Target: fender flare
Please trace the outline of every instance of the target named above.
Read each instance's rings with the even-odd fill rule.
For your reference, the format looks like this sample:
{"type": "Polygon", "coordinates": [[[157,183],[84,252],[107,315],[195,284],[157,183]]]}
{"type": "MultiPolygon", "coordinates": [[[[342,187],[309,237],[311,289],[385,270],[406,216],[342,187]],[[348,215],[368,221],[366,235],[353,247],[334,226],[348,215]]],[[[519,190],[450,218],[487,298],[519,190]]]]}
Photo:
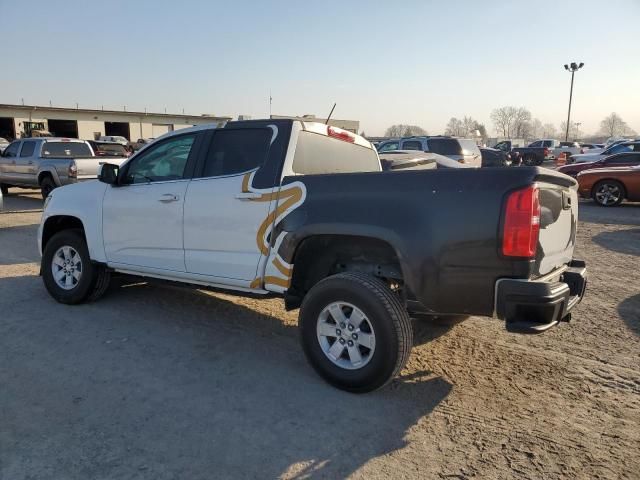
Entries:
{"type": "Polygon", "coordinates": [[[45,165],[40,167],[37,173],[36,177],[36,181],[39,186],[40,180],[42,174],[50,174],[52,177],[54,182],[58,187],[62,186],[58,173],[55,167],[49,165],[45,165]]]}

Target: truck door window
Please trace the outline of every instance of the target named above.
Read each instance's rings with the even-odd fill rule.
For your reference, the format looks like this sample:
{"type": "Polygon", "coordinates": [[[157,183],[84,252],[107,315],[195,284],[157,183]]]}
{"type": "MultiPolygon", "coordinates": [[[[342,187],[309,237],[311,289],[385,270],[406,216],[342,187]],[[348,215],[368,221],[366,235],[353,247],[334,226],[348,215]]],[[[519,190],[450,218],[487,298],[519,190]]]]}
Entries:
{"type": "Polygon", "coordinates": [[[22,148],[20,152],[20,157],[29,157],[33,155],[35,148],[35,142],[33,141],[24,141],[22,145],[22,148]]]}
{"type": "Polygon", "coordinates": [[[133,158],[127,167],[123,184],[136,184],[154,182],[178,180],[184,178],[184,172],[190,152],[196,136],[194,133],[187,135],[182,135],[168,139],[151,147],[146,151],[133,158]]]}
{"type": "Polygon", "coordinates": [[[12,142],[5,150],[3,156],[6,157],[17,157],[18,149],[19,151],[20,142],[12,142]]]}
{"type": "Polygon", "coordinates": [[[542,141],[537,141],[532,143],[527,147],[541,147],[543,146],[542,141]]]}
{"type": "Polygon", "coordinates": [[[402,149],[405,150],[419,150],[419,151],[423,150],[422,143],[419,141],[404,141],[402,145],[402,149]]]}
{"type": "Polygon", "coordinates": [[[203,170],[201,177],[212,177],[237,174],[249,171],[258,168],[264,164],[268,154],[273,130],[264,128],[256,128],[254,129],[222,129],[216,130],[210,147],[207,153],[203,170]]]}

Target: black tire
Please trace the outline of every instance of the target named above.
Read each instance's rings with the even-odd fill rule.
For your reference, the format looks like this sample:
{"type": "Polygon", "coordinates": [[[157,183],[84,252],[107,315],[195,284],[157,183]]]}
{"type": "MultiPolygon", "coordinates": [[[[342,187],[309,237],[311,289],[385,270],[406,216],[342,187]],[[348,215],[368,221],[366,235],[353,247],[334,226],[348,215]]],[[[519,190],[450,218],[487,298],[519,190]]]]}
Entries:
{"type": "MultiPolygon", "coordinates": [[[[366,393],[382,387],[392,380],[402,369],[408,360],[413,343],[413,333],[410,319],[398,296],[392,292],[386,284],[377,278],[357,272],[345,272],[323,279],[308,292],[301,307],[299,318],[299,325],[303,349],[308,360],[317,373],[330,383],[338,388],[355,393],[366,393]],[[321,313],[334,302],[345,302],[361,310],[375,335],[375,345],[366,364],[356,369],[341,368],[324,353],[317,330],[321,313]]],[[[346,349],[343,354],[350,357],[346,349]]]]}
{"type": "Polygon", "coordinates": [[[529,154],[524,156],[523,161],[524,165],[529,166],[534,166],[538,165],[536,156],[534,155],[529,154]]]}
{"type": "Polygon", "coordinates": [[[8,195],[8,193],[9,185],[5,184],[0,184],[0,191],[4,196],[8,195]]]}
{"type": "Polygon", "coordinates": [[[78,304],[88,301],[96,300],[105,292],[108,287],[110,279],[110,274],[103,266],[91,263],[86,243],[81,231],[73,229],[56,233],[47,243],[43,254],[41,268],[42,275],[45,286],[50,295],[57,301],[64,304],[78,304]],[[58,285],[54,278],[53,267],[54,257],[61,247],[71,247],[80,256],[82,271],[80,277],[72,288],[65,289],[58,285]]]}
{"type": "Polygon", "coordinates": [[[624,186],[621,182],[614,180],[601,180],[595,184],[592,190],[592,199],[599,205],[605,207],[611,207],[619,205],[624,199],[626,195],[626,191],[624,186]]]}
{"type": "Polygon", "coordinates": [[[57,187],[54,181],[53,182],[53,178],[48,175],[47,175],[45,176],[44,176],[40,183],[41,192],[43,200],[44,199],[46,199],[49,194],[57,187]]]}

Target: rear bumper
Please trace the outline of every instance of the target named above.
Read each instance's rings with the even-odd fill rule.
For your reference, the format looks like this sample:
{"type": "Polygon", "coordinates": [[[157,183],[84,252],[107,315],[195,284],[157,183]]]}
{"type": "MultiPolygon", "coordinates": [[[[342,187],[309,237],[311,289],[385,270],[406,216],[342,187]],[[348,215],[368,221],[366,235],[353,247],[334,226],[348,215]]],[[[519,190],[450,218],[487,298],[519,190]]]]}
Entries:
{"type": "Polygon", "coordinates": [[[501,279],[496,282],[496,290],[495,311],[498,318],[505,320],[507,330],[520,333],[541,333],[556,325],[563,320],[569,321],[571,310],[580,302],[584,295],[587,281],[586,266],[585,262],[580,260],[573,260],[567,268],[540,280],[501,279]]]}

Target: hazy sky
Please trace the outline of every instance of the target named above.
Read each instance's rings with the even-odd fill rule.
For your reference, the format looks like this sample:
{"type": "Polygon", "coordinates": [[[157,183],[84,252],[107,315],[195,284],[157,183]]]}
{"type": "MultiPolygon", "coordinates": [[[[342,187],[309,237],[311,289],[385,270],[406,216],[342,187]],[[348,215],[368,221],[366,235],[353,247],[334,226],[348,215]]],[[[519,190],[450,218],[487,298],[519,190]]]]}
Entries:
{"type": "Polygon", "coordinates": [[[524,106],[543,122],[558,124],[566,117],[570,78],[562,64],[581,60],[586,66],[576,74],[572,118],[588,133],[596,130],[601,119],[614,110],[633,128],[640,132],[640,0],[574,1],[360,1],[188,1],[0,1],[3,43],[0,103],[49,104],[67,106],[122,108],[142,110],[230,115],[249,114],[255,118],[268,116],[271,89],[274,115],[327,114],[334,101],[338,103],[333,117],[359,120],[368,135],[379,135],[392,123],[418,124],[432,133],[441,133],[450,117],[471,115],[493,131],[489,116],[493,108],[506,105],[524,106]]]}

